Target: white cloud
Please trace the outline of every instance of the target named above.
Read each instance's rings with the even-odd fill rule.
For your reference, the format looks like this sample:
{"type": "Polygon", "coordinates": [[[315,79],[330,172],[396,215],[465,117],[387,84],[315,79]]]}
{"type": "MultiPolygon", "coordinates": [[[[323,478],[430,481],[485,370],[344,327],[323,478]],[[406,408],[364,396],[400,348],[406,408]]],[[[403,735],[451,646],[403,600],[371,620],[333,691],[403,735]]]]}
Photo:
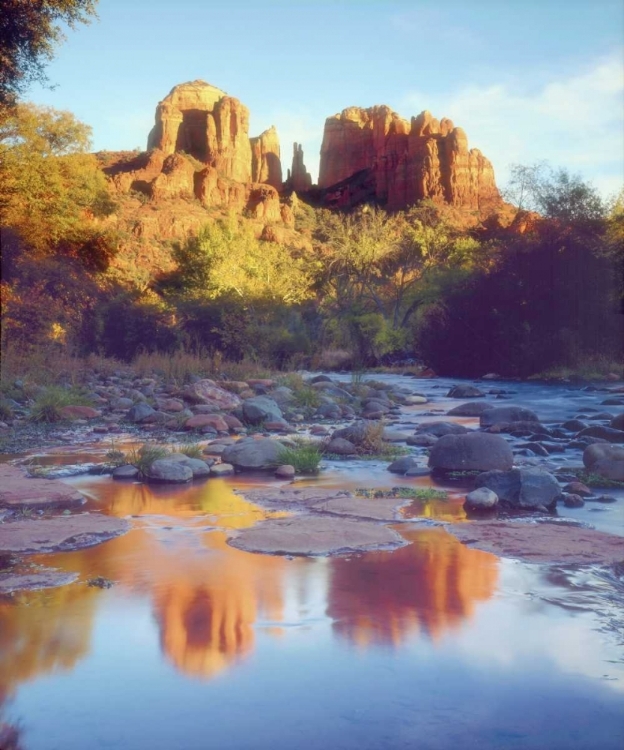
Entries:
{"type": "Polygon", "coordinates": [[[548,81],[532,93],[508,83],[496,83],[486,86],[465,86],[447,94],[428,95],[422,92],[410,92],[403,101],[414,113],[428,108],[438,117],[446,116],[465,129],[473,146],[479,147],[494,164],[499,185],[508,179],[510,163],[528,164],[546,159],[554,166],[561,166],[580,173],[606,194],[618,189],[624,181],[624,84],[623,51],[620,50],[596,62],[586,70],[548,81]]]}

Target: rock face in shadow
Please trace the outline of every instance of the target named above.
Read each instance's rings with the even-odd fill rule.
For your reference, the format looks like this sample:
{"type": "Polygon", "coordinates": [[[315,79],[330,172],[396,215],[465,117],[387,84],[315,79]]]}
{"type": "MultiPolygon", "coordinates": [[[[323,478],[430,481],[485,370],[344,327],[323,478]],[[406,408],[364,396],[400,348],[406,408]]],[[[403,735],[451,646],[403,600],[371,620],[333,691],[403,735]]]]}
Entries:
{"type": "Polygon", "coordinates": [[[336,205],[349,205],[365,193],[393,210],[404,208],[426,198],[461,208],[490,211],[502,203],[495,181],[492,165],[477,148],[469,150],[466,133],[447,119],[438,120],[425,110],[409,122],[385,105],[367,108],[351,107],[326,120],[320,160],[319,188],[326,190],[325,202],[336,205]]]}

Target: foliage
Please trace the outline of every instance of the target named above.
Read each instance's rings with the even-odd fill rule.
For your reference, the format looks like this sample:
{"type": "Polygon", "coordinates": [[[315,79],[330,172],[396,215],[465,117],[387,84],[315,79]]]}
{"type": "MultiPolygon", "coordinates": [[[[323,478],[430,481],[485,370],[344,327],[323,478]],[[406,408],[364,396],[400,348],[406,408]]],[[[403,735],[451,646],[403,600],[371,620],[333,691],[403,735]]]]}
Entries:
{"type": "Polygon", "coordinates": [[[277,461],[279,465],[292,465],[295,469],[296,473],[313,474],[318,472],[320,463],[322,459],[322,452],[317,444],[307,441],[302,441],[295,447],[285,447],[279,452],[277,461]]]}
{"type": "Polygon", "coordinates": [[[30,104],[19,104],[7,118],[0,122],[0,217],[2,226],[11,228],[31,251],[48,252],[53,249],[83,260],[86,266],[95,271],[105,268],[112,253],[111,241],[104,233],[89,226],[88,219],[93,216],[105,216],[115,209],[109,196],[104,175],[98,167],[95,157],[89,153],[91,129],[79,121],[70,113],[30,104]]]}
{"type": "Polygon", "coordinates": [[[174,245],[173,257],[179,269],[163,279],[160,286],[165,290],[192,299],[213,299],[230,294],[249,302],[266,299],[287,304],[297,304],[308,297],[311,278],[303,259],[290,252],[285,246],[276,243],[257,240],[249,223],[231,216],[226,220],[221,220],[205,226],[200,232],[185,243],[174,245]]]}
{"type": "Polygon", "coordinates": [[[5,421],[9,420],[13,418],[13,410],[10,404],[4,399],[0,398],[0,421],[5,421]]]}
{"type": "Polygon", "coordinates": [[[7,109],[13,106],[17,97],[33,82],[47,83],[47,78],[44,69],[45,63],[52,59],[55,46],[64,39],[60,24],[66,24],[72,29],[79,23],[89,23],[90,19],[95,13],[96,0],[39,0],[35,3],[22,0],[3,0],[0,21],[0,118],[7,109]]]}
{"type": "Polygon", "coordinates": [[[125,453],[125,457],[124,464],[129,464],[135,466],[139,471],[139,475],[143,477],[147,475],[152,464],[157,460],[165,458],[170,452],[162,446],[146,443],[138,448],[132,448],[129,452],[125,453]]]}
{"type": "Polygon", "coordinates": [[[587,486],[593,488],[603,488],[624,489],[624,482],[616,480],[612,480],[595,473],[589,472],[585,470],[580,470],[576,472],[576,474],[578,480],[587,486]]]}
{"type": "Polygon", "coordinates": [[[75,389],[67,389],[57,386],[49,386],[37,397],[31,409],[30,416],[30,420],[36,422],[46,422],[50,423],[60,421],[62,418],[60,411],[64,406],[73,405],[89,405],[93,402],[82,392],[75,389]]]}
{"type": "Polygon", "coordinates": [[[171,447],[171,451],[174,453],[179,453],[185,455],[190,458],[202,459],[203,457],[202,447],[199,443],[191,440],[188,440],[180,444],[171,447]]]}

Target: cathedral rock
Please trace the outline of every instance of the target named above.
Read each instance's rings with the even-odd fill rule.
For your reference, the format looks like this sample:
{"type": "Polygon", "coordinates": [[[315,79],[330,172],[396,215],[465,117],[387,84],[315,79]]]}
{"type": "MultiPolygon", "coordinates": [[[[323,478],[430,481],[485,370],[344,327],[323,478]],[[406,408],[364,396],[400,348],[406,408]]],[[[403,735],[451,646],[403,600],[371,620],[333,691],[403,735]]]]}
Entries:
{"type": "Polygon", "coordinates": [[[319,184],[325,204],[349,206],[366,199],[374,199],[391,210],[401,209],[427,198],[460,208],[490,212],[502,203],[495,181],[492,165],[477,149],[469,150],[466,134],[448,119],[436,120],[427,110],[407,122],[385,105],[366,109],[351,107],[326,120],[321,153],[319,184]]]}

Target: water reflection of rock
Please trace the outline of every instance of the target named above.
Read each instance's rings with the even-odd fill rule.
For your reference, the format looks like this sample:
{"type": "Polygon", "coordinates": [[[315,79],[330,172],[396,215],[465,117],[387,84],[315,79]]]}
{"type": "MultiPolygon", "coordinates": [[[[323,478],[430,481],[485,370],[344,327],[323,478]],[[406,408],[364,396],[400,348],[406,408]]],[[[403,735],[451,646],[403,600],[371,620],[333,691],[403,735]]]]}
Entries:
{"type": "Polygon", "coordinates": [[[497,558],[490,554],[468,548],[442,529],[401,531],[412,544],[391,552],[368,553],[354,559],[336,558],[331,561],[332,572],[328,601],[328,613],[334,620],[334,631],[363,647],[373,644],[397,646],[419,630],[436,641],[446,632],[457,627],[474,613],[476,603],[492,597],[499,577],[497,558]]]}
{"type": "Polygon", "coordinates": [[[227,546],[225,531],[204,531],[214,525],[224,528],[244,528],[269,515],[234,493],[225,482],[215,480],[171,493],[171,489],[134,484],[94,484],[86,489],[103,499],[109,512],[117,516],[142,515],[137,528],[108,544],[55,558],[55,565],[66,570],[79,570],[82,579],[102,575],[120,584],[111,592],[126,589],[150,598],[159,632],[161,647],[168,660],[184,673],[197,677],[210,678],[250,652],[254,645],[254,624],[259,617],[277,621],[282,619],[283,572],[287,562],[282,558],[249,555],[227,546]]]}

